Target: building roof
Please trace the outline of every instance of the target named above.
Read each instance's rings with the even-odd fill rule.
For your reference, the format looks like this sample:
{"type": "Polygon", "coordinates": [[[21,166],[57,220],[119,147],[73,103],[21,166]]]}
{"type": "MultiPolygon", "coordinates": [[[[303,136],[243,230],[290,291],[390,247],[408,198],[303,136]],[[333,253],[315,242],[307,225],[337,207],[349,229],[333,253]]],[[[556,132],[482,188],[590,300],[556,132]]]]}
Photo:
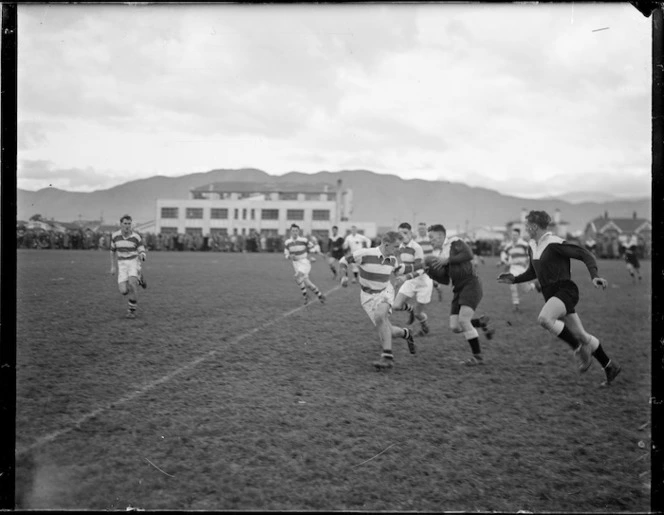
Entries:
{"type": "Polygon", "coordinates": [[[645,224],[650,224],[650,221],[644,218],[607,218],[603,216],[591,220],[590,224],[596,232],[602,232],[607,225],[612,225],[618,228],[619,231],[625,233],[631,233],[635,232],[645,224]]]}
{"type": "Polygon", "coordinates": [[[198,193],[204,192],[227,193],[321,193],[336,192],[335,186],[325,183],[314,183],[310,184],[296,183],[275,183],[245,182],[234,181],[230,182],[216,182],[189,190],[198,193]]]}

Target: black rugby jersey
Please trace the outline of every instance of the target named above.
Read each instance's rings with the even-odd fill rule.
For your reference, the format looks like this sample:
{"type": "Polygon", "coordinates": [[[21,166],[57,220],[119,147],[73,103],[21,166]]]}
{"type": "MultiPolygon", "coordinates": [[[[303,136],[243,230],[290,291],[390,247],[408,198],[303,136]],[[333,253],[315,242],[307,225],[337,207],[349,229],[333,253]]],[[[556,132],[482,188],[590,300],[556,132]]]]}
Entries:
{"type": "Polygon", "coordinates": [[[537,278],[543,289],[560,281],[571,280],[571,266],[570,259],[576,259],[584,262],[592,279],[599,277],[597,263],[592,253],[582,247],[569,243],[547,231],[538,242],[530,240],[528,250],[530,261],[528,269],[522,274],[516,276],[514,282],[519,283],[527,282],[537,278]]]}

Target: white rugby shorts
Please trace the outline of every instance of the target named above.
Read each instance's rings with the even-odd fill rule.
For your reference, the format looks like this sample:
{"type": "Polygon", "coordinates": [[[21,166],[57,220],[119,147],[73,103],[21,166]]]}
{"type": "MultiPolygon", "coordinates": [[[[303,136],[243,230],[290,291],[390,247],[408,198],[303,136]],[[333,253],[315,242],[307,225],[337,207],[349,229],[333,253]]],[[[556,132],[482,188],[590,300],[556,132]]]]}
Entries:
{"type": "Polygon", "coordinates": [[[391,313],[391,307],[393,304],[395,295],[394,293],[394,289],[391,283],[388,283],[388,285],[384,290],[379,293],[368,293],[361,290],[361,305],[371,320],[374,325],[376,325],[376,315],[377,309],[380,304],[387,303],[390,307],[387,314],[391,313]]]}
{"type": "Polygon", "coordinates": [[[409,298],[415,297],[416,301],[421,304],[428,304],[431,300],[433,289],[433,280],[428,275],[424,274],[420,276],[406,281],[400,286],[399,293],[409,298]]]}
{"type": "Polygon", "coordinates": [[[300,275],[305,277],[309,275],[311,268],[311,262],[307,259],[299,259],[301,260],[292,261],[292,263],[296,276],[300,275]]]}
{"type": "Polygon", "coordinates": [[[141,266],[138,258],[136,259],[118,260],[118,283],[120,283],[128,281],[129,277],[134,277],[138,278],[140,274],[141,266]]]}

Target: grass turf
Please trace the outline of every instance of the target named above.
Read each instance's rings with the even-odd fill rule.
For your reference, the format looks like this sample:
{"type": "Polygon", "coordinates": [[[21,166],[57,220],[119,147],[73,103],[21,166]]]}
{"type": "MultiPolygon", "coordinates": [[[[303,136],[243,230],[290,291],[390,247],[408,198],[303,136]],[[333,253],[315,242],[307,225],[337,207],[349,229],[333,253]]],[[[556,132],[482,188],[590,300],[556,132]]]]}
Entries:
{"type": "MultiPolygon", "coordinates": [[[[493,340],[480,339],[488,365],[471,368],[457,364],[471,354],[467,342],[447,328],[451,290],[440,304],[435,296],[428,307],[431,335],[415,339],[419,351],[412,357],[401,339],[394,340],[395,369],[380,373],[370,367],[380,350],[375,330],[359,304],[358,287],[338,288],[323,260],[313,263],[311,278],[329,296],[325,306],[313,301],[305,309],[289,263],[276,254],[152,253],[145,267],[149,288],[139,292],[138,319],[125,320],[126,298],[119,295],[106,251],[18,251],[17,300],[17,439],[16,504],[17,509],[89,509],[262,510],[527,511],[622,512],[648,511],[650,504],[650,262],[643,262],[644,283],[634,286],[621,261],[599,261],[600,274],[611,282],[607,291],[595,290],[582,263],[573,262],[573,277],[582,292],[578,310],[587,330],[598,336],[608,353],[624,368],[612,387],[598,388],[605,376],[596,361],[586,374],[579,374],[568,346],[539,327],[535,321],[543,300],[539,294],[521,294],[522,313],[512,313],[509,288],[496,282],[495,258],[479,266],[485,294],[477,313],[490,315],[497,332],[493,340]]],[[[392,323],[403,326],[407,315],[395,312],[392,323]]]]}

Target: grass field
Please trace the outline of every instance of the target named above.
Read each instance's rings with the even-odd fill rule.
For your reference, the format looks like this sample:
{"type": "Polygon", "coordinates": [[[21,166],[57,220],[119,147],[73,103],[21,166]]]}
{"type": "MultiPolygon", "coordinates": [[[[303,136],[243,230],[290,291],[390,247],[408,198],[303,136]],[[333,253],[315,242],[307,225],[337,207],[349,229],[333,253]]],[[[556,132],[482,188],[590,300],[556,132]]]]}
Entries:
{"type": "MultiPolygon", "coordinates": [[[[581,376],[566,345],[539,327],[535,321],[543,300],[537,293],[522,296],[522,313],[512,313],[508,286],[496,283],[495,257],[479,267],[485,294],[478,313],[490,315],[497,331],[493,340],[481,339],[488,366],[473,369],[457,364],[471,353],[466,342],[447,328],[451,290],[446,290],[443,304],[434,299],[429,307],[432,335],[416,340],[418,352],[412,357],[401,339],[394,341],[395,369],[379,374],[370,365],[380,354],[372,325],[360,306],[358,287],[339,288],[322,260],[313,263],[311,278],[329,297],[326,305],[313,302],[304,309],[288,262],[276,254],[152,253],[145,267],[149,288],[140,291],[138,319],[125,320],[126,298],[119,295],[107,251],[18,251],[17,340],[16,509],[207,510],[509,511],[638,512],[650,509],[651,263],[643,262],[644,284],[633,285],[621,261],[599,261],[600,274],[611,282],[607,291],[593,289],[583,264],[574,262],[573,275],[582,293],[578,310],[587,329],[600,338],[606,350],[624,369],[612,387],[600,388],[604,375],[597,362],[581,376]]],[[[391,319],[402,326],[407,316],[398,312],[391,319]]]]}

